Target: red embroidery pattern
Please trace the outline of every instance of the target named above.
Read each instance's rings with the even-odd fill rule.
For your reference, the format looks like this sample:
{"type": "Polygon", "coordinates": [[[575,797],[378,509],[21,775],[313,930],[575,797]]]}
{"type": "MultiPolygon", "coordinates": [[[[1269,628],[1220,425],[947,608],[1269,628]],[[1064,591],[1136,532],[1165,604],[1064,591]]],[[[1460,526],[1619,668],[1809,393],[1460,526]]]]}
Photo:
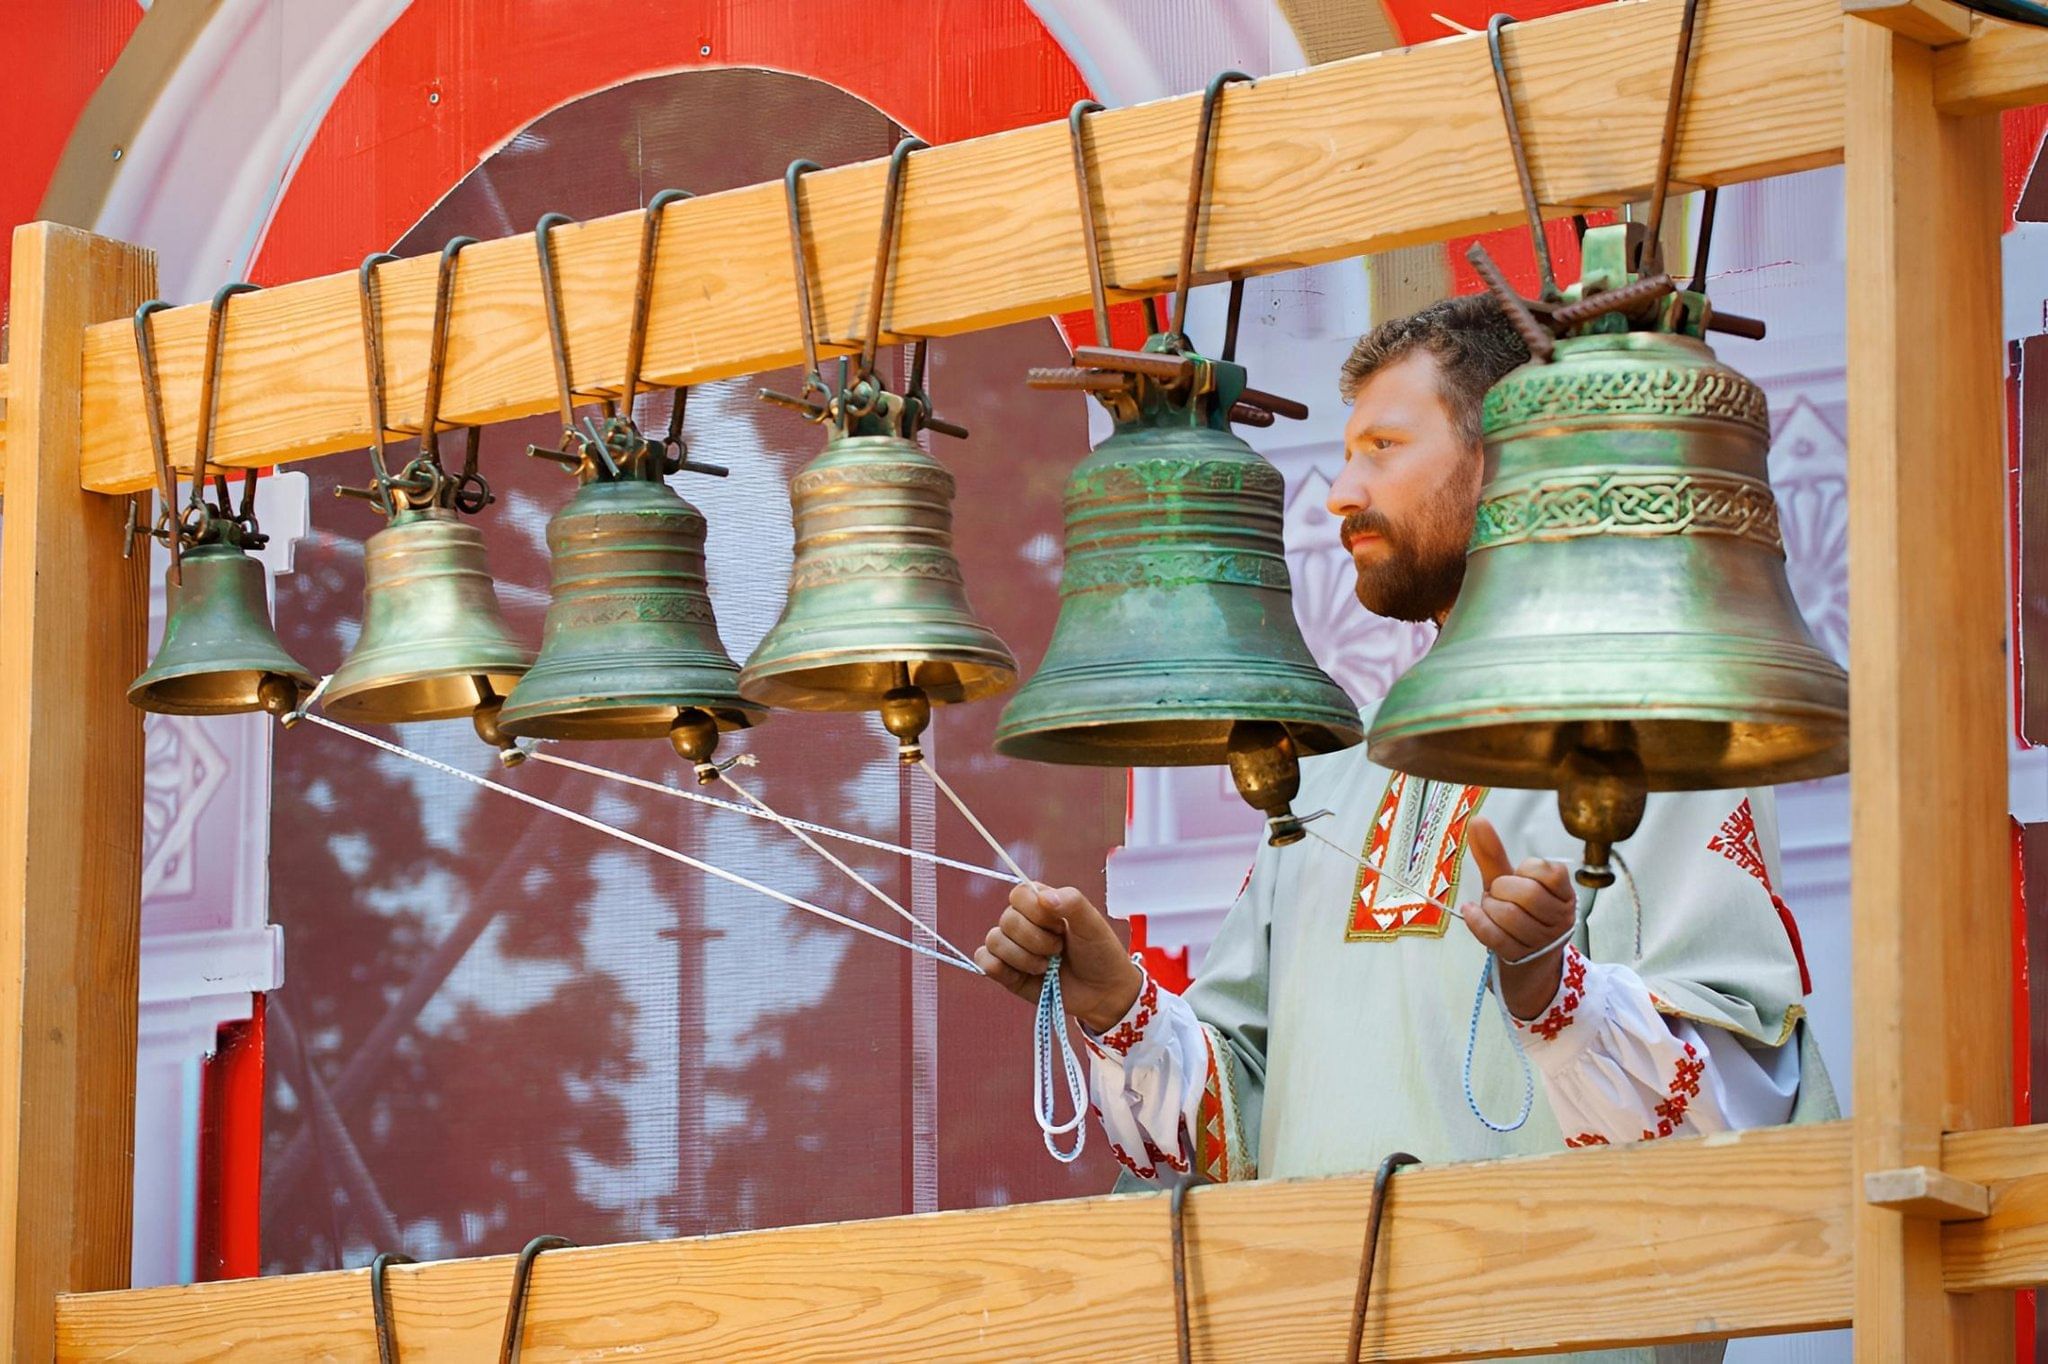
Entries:
{"type": "Polygon", "coordinates": [[[1565,1142],[1566,1147],[1570,1149],[1577,1149],[1595,1146],[1606,1146],[1611,1144],[1608,1138],[1598,1133],[1586,1132],[1573,1137],[1566,1137],[1565,1142]]]}
{"type": "Polygon", "coordinates": [[[1222,1182],[1228,1178],[1228,1146],[1219,1072],[1213,1044],[1205,1033],[1207,1056],[1207,1075],[1198,1108],[1198,1131],[1196,1135],[1196,1154],[1203,1176],[1211,1182],[1222,1182]]]}
{"type": "Polygon", "coordinates": [[[1143,1142],[1147,1157],[1158,1166],[1163,1165],[1178,1173],[1184,1174],[1188,1172],[1189,1163],[1185,1158],[1171,1155],[1161,1149],[1148,1138],[1143,1142]]]}
{"type": "Polygon", "coordinates": [[[1672,1136],[1689,1109],[1690,1101],[1698,1097],[1705,1066],[1693,1045],[1686,1042],[1683,1055],[1674,1067],[1674,1077],[1667,1089],[1667,1098],[1659,1103],[1654,1110],[1660,1118],[1656,1131],[1645,1129],[1642,1133],[1643,1141],[1672,1136]]]}
{"type": "Polygon", "coordinates": [[[1134,1161],[1121,1145],[1111,1141],[1110,1150],[1115,1160],[1124,1168],[1137,1178],[1150,1180],[1156,1176],[1156,1167],[1149,1165],[1141,1166],[1134,1161]]]}
{"type": "Polygon", "coordinates": [[[1587,963],[1575,947],[1567,945],[1564,951],[1561,986],[1562,998],[1534,1023],[1526,1023],[1516,1020],[1516,1028],[1533,1032],[1547,1041],[1554,1041],[1560,1033],[1571,1025],[1582,1002],[1587,974],[1587,963]]]}
{"type": "Polygon", "coordinates": [[[1144,1037],[1145,1030],[1155,1015],[1158,997],[1156,984],[1147,973],[1138,1001],[1136,1014],[1100,1039],[1100,1045],[1124,1056],[1144,1037]]]}
{"type": "Polygon", "coordinates": [[[1766,891],[1787,933],[1800,971],[1802,993],[1812,993],[1812,982],[1796,921],[1789,907],[1774,890],[1763,856],[1751,802],[1745,797],[1707,843],[1708,851],[1720,852],[1757,880],[1766,891]]]}
{"type": "MultiPolygon", "coordinates": [[[[1438,906],[1420,902],[1411,890],[1370,873],[1362,865],[1356,880],[1346,938],[1350,941],[1388,941],[1402,935],[1442,936],[1448,927],[1449,915],[1438,906]]],[[[1465,852],[1467,826],[1487,793],[1486,787],[1468,786],[1461,788],[1433,854],[1427,884],[1431,898],[1447,901],[1454,893],[1465,852]]],[[[1391,777],[1372,824],[1363,861],[1368,866],[1388,866],[1390,840],[1407,778],[1404,773],[1391,777]]]]}

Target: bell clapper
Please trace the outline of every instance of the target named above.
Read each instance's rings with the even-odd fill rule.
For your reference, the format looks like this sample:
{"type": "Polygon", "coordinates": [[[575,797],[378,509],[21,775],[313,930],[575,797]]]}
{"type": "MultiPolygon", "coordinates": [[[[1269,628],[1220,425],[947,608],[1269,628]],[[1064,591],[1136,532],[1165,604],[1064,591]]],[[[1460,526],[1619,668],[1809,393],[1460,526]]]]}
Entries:
{"type": "Polygon", "coordinates": [[[1267,815],[1268,846],[1283,847],[1299,842],[1307,835],[1305,825],[1328,811],[1306,816],[1295,816],[1290,803],[1299,792],[1300,768],[1296,745],[1284,725],[1274,721],[1239,721],[1232,726],[1228,741],[1227,764],[1239,794],[1248,804],[1267,815]]]}
{"type": "Polygon", "coordinates": [[[700,785],[708,785],[717,779],[720,769],[711,760],[719,742],[719,733],[716,721],[708,712],[693,707],[680,710],[668,733],[669,742],[677,755],[692,763],[694,772],[700,785]]]}
{"type": "Polygon", "coordinates": [[[1635,832],[1643,816],[1648,790],[1645,771],[1626,722],[1594,721],[1575,726],[1567,735],[1572,744],[1558,768],[1559,816],[1568,833],[1585,843],[1584,863],[1574,874],[1581,886],[1597,889],[1613,885],[1616,877],[1610,864],[1612,848],[1635,832]]]}
{"type": "MultiPolygon", "coordinates": [[[[924,689],[905,682],[885,694],[879,709],[884,728],[899,740],[899,760],[907,765],[913,765],[921,761],[924,756],[919,740],[931,720],[931,703],[924,689]]],[[[907,679],[907,669],[899,665],[899,672],[907,679]]]]}

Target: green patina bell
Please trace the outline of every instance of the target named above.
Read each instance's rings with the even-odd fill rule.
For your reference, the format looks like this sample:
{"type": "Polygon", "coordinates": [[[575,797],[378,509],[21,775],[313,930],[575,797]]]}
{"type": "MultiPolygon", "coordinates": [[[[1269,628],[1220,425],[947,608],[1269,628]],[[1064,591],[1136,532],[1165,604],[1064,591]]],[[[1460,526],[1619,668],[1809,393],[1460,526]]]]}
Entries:
{"type": "Polygon", "coordinates": [[[1288,806],[1298,784],[1298,757],[1342,749],[1360,741],[1362,728],[1356,703],[1317,665],[1296,624],[1282,536],[1283,480],[1278,471],[1228,428],[1228,413],[1246,413],[1244,391],[1245,370],[1234,363],[1208,360],[1159,335],[1142,352],[1078,351],[1093,369],[1035,372],[1036,386],[1104,388],[1088,374],[1122,373],[1127,385],[1107,400],[1118,419],[1115,431],[1073,471],[1065,491],[1065,557],[1059,615],[1042,665],[1004,710],[994,744],[1005,755],[1058,763],[1121,766],[1229,765],[1243,797],[1267,814],[1275,843],[1295,842],[1303,832],[1288,806]]]}
{"type": "Polygon", "coordinates": [[[504,619],[486,563],[483,536],[446,506],[432,505],[399,511],[365,545],[365,604],[361,634],[322,695],[323,709],[337,718],[366,723],[397,723],[465,717],[509,692],[532,661],[532,652],[519,642],[504,619]]]}
{"type": "Polygon", "coordinates": [[[952,534],[953,478],[939,461],[902,433],[899,395],[877,393],[875,413],[838,435],[790,482],[796,546],[784,610],[745,666],[739,687],[750,700],[783,708],[812,711],[881,711],[892,732],[910,746],[923,726],[915,712],[921,705],[969,702],[1004,690],[1015,680],[1016,664],[1004,642],[975,614],[967,596],[952,534]]]}
{"type": "Polygon", "coordinates": [[[216,522],[218,537],[183,550],[181,583],[174,578],[167,582],[167,612],[162,642],[150,666],[129,686],[128,699],[144,711],[182,715],[215,715],[265,710],[282,717],[316,681],[283,647],[272,628],[262,564],[240,546],[239,529],[231,522],[216,522]]]}
{"type": "Polygon", "coordinates": [[[552,558],[551,594],[539,657],[505,702],[496,722],[504,733],[520,737],[605,740],[665,737],[705,775],[719,732],[750,727],[765,711],[740,695],[738,669],[721,643],[706,578],[704,515],[665,483],[658,459],[624,461],[616,476],[587,462],[577,494],[549,521],[546,535],[552,558]]]}
{"type": "MultiPolygon", "coordinates": [[[[1559,789],[1567,829],[1588,843],[1584,881],[1605,885],[1608,847],[1634,830],[1645,792],[1777,783],[1836,774],[1847,767],[1847,675],[1810,635],[1791,593],[1767,465],[1769,426],[1765,394],[1699,340],[1708,306],[1703,295],[1679,289],[1654,300],[1650,318],[1608,313],[1558,340],[1552,360],[1533,361],[1505,377],[1484,399],[1485,477],[1462,590],[1432,651],[1397,682],[1376,715],[1369,741],[1373,761],[1417,776],[1482,785],[1559,789]]],[[[1587,234],[1585,278],[1566,296],[1568,304],[1628,286],[1626,231],[1620,225],[1587,234]]]]}

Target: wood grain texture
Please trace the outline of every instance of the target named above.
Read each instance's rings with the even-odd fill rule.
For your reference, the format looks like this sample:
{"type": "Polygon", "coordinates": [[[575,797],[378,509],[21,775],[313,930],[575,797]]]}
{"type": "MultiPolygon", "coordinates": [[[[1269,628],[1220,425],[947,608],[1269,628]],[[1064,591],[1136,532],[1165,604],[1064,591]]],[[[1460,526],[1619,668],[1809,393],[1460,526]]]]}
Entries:
{"type": "MultiPolygon", "coordinates": [[[[1516,223],[1520,201],[1481,37],[1456,37],[1263,79],[1224,95],[1216,127],[1212,197],[1197,256],[1202,273],[1268,272],[1516,223]]],[[[1064,121],[920,151],[908,164],[888,325],[904,333],[947,335],[1086,305],[1087,285],[1064,121]]],[[[1547,204],[1601,204],[1637,196],[1651,183],[1680,0],[1632,0],[1516,25],[1507,38],[1536,177],[1547,204]]],[[[1839,17],[1832,0],[1721,0],[1704,7],[1675,171],[1680,183],[1725,183],[1834,162],[1841,146],[1839,17]]],[[[667,212],[645,368],[666,384],[757,372],[795,361],[800,348],[780,183],[692,199],[667,212]]],[[[254,465],[361,446],[367,430],[355,278],[348,273],[278,287],[233,304],[223,367],[217,452],[227,465],[254,465]]],[[[552,408],[554,389],[531,237],[485,242],[462,255],[443,414],[450,421],[496,421],[552,408]]],[[[1189,96],[1095,115],[1089,124],[1109,278],[1127,288],[1157,287],[1175,268],[1197,98],[1189,96]]],[[[620,385],[638,216],[623,215],[560,231],[557,242],[576,384],[592,391],[620,385]]],[[[860,335],[874,256],[884,166],[874,161],[805,177],[820,331],[843,341],[860,335]]],[[[130,331],[111,325],[93,332],[87,354],[85,487],[124,492],[149,483],[149,455],[130,331]]],[[[417,422],[435,262],[424,257],[383,270],[393,425],[417,422]]],[[[173,455],[191,450],[205,309],[193,305],[157,319],[173,455]]]]}
{"type": "Polygon", "coordinates": [[[1986,1185],[1962,1180],[1939,1169],[1924,1165],[1895,1170],[1870,1172],[1864,1176],[1865,1201],[1910,1216],[1946,1221],[1971,1220],[1987,1217],[1990,1207],[1990,1191],[1986,1185]]]}
{"type": "Polygon", "coordinates": [[[1880,25],[1929,47],[1938,47],[1967,40],[1972,30],[1972,16],[1970,12],[1945,0],[1842,0],[1842,12],[1880,25]]]}
{"type": "Polygon", "coordinates": [[[1980,20],[1970,42],[1940,51],[1935,66],[1936,102],[1945,114],[1957,115],[1993,113],[2048,101],[2048,31],[1989,20],[1980,20]]]}
{"type": "MultiPolygon", "coordinates": [[[[1395,1177],[1367,1340],[1367,1358],[1473,1358],[1515,1351],[1841,1325],[1848,1317],[1850,1128],[1840,1124],[1407,1172],[1395,1177]]],[[[551,1253],[536,1268],[524,1359],[734,1359],[1171,1360],[1174,1348],[1165,1195],[1137,1195],[551,1253]]],[[[1370,1186],[1369,1178],[1220,1185],[1196,1191],[1187,1203],[1192,1320],[1198,1360],[1341,1358],[1370,1186]]],[[[60,1305],[59,1359],[144,1361],[374,1359],[366,1274],[353,1272],[66,1298],[60,1305]]],[[[409,1364],[489,1358],[501,1326],[510,1257],[394,1269],[391,1292],[401,1350],[409,1364]]]]}
{"type": "Polygon", "coordinates": [[[146,660],[147,557],[123,560],[124,504],[80,490],[75,475],[80,435],[80,362],[85,326],[132,310],[154,287],[154,258],[145,251],[66,227],[33,223],[13,237],[5,535],[0,541],[0,872],[0,1312],[13,1358],[42,1360],[53,1354],[55,1294],[125,1285],[129,1273],[141,859],[142,719],[124,692],[146,660]]]}
{"type": "Polygon", "coordinates": [[[2048,1280],[2048,1124],[1951,1134],[1944,1140],[1944,1167],[1950,1175],[1986,1186],[1991,1191],[1991,1210],[1988,1218],[1945,1226],[1942,1235],[1945,1284],[1951,1293],[2034,1287],[2048,1280]]]}
{"type": "MultiPolygon", "coordinates": [[[[1846,175],[1849,440],[1852,849],[1858,1175],[1940,1161],[1943,1132],[2003,1125],[2010,1120],[2010,869],[2006,842],[2003,398],[2000,382],[1999,145],[1993,117],[1945,118],[1934,106],[1932,51],[1873,22],[1847,19],[1846,175]],[[1941,848],[1941,894],[1925,894],[1924,849],[1941,848]]],[[[1976,1360],[2011,1357],[2010,1301],[1956,1297],[1943,1291],[1941,1226],[1857,1199],[1856,1357],[1867,1360],[1976,1360]]]]}

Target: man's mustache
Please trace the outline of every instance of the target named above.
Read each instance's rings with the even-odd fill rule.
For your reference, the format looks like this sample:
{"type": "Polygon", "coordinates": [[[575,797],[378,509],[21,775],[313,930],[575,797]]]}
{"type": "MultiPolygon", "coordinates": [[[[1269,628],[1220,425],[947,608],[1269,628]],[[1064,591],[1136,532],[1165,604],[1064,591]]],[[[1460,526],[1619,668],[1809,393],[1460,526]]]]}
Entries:
{"type": "Polygon", "coordinates": [[[1374,535],[1392,541],[1395,537],[1391,522],[1384,514],[1371,510],[1349,513],[1343,518],[1340,528],[1340,539],[1347,549],[1359,538],[1368,535],[1374,535]]]}

